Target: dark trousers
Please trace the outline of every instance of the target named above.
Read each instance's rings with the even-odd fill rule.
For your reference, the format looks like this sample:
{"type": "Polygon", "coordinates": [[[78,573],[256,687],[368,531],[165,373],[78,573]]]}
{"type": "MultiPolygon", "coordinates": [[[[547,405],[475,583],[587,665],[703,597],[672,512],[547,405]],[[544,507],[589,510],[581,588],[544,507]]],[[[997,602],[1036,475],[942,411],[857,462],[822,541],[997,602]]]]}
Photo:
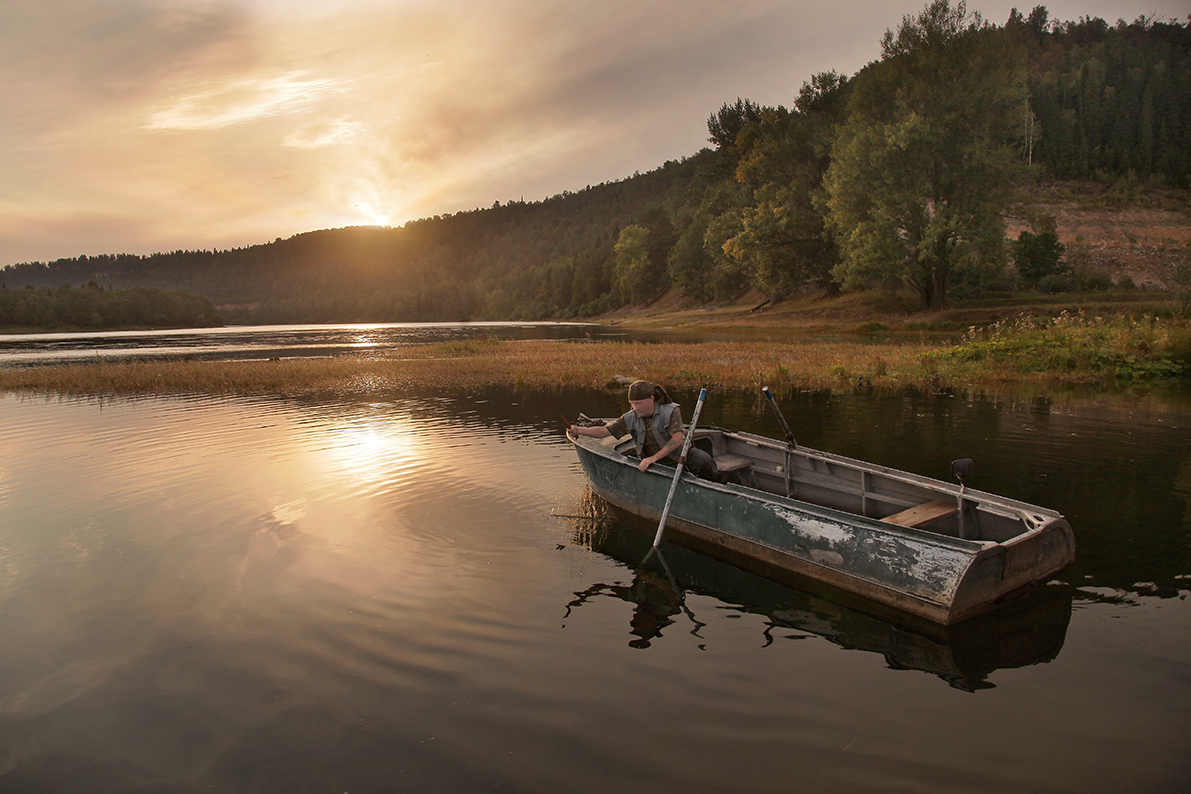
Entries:
{"type": "MultiPolygon", "coordinates": [[[[693,446],[688,449],[685,470],[690,472],[703,479],[719,482],[720,478],[718,467],[711,455],[693,446]]],[[[662,462],[670,466],[677,466],[678,461],[677,452],[673,456],[665,458],[662,462]]],[[[629,457],[636,457],[636,452],[628,452],[629,457]]]]}
{"type": "Polygon", "coordinates": [[[706,452],[691,445],[687,453],[686,468],[700,478],[718,482],[720,478],[718,468],[712,456],[706,452]]]}

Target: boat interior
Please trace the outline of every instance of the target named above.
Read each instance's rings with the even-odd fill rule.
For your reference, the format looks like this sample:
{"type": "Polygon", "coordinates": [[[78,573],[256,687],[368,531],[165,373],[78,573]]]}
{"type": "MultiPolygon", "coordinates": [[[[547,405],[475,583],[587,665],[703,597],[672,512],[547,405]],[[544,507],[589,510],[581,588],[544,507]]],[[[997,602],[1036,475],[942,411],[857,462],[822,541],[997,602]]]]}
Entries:
{"type": "MultiPolygon", "coordinates": [[[[962,479],[972,472],[971,460],[956,461],[951,468],[958,481],[954,484],[798,446],[756,435],[713,428],[700,428],[695,431],[691,443],[714,456],[723,481],[892,524],[963,539],[999,543],[1009,541],[1059,517],[1055,514],[1020,502],[965,488],[962,479]]],[[[618,451],[632,452],[632,440],[617,445],[618,451]]]]}

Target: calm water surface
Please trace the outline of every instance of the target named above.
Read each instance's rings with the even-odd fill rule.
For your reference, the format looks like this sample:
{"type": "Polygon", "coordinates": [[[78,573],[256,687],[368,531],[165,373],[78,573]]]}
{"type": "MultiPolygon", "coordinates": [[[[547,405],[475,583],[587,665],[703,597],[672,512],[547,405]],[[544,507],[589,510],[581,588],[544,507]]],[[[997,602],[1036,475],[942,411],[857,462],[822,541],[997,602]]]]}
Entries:
{"type": "MultiPolygon", "coordinates": [[[[623,395],[592,391],[537,394],[490,391],[431,395],[379,393],[358,401],[235,399],[60,400],[0,398],[0,791],[255,791],[784,792],[789,791],[1186,792],[1191,756],[1191,401],[1185,396],[1006,401],[992,398],[789,395],[782,402],[800,443],[940,477],[953,457],[976,458],[975,486],[1059,508],[1075,527],[1079,559],[1062,577],[1009,609],[944,631],[928,631],[747,574],[667,543],[662,565],[637,569],[655,529],[593,501],[556,417],[619,412],[623,395]]],[[[703,421],[776,434],[766,407],[752,394],[711,395],[703,421]]]]}
{"type": "Polygon", "coordinates": [[[170,330],[0,334],[0,367],[141,359],[181,358],[205,360],[264,359],[279,357],[320,357],[340,355],[381,355],[394,347],[482,337],[506,339],[546,338],[563,339],[631,339],[644,341],[692,339],[692,335],[679,331],[630,331],[612,326],[583,323],[548,322],[488,322],[472,323],[324,324],[247,326],[170,330]]]}

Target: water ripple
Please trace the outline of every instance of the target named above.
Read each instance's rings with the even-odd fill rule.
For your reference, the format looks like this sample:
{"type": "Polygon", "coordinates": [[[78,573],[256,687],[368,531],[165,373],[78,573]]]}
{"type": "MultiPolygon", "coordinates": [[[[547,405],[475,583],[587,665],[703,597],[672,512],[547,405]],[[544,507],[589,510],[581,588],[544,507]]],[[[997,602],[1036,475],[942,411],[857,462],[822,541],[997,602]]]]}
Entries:
{"type": "MultiPolygon", "coordinates": [[[[1028,759],[1033,788],[1107,790],[1137,770],[1110,752],[1075,776],[1067,760],[1117,746],[1120,725],[1143,726],[1135,737],[1160,758],[1177,758],[1187,731],[1185,658],[1188,652],[1186,518],[1189,425],[1171,414],[1145,416],[1112,410],[806,396],[787,409],[804,443],[931,474],[964,451],[977,459],[977,486],[1059,507],[1072,518],[1080,551],[1070,584],[1048,587],[1009,616],[931,636],[687,553],[670,555],[674,578],[640,565],[651,529],[611,511],[565,522],[550,516],[594,506],[557,420],[559,412],[623,402],[602,392],[531,395],[498,391],[442,395],[376,394],[365,400],[201,398],[104,401],[0,398],[0,631],[6,643],[0,658],[0,787],[77,790],[101,779],[112,789],[474,790],[498,787],[524,791],[787,790],[792,767],[810,790],[864,790],[892,779],[904,788],[947,787],[976,779],[988,791],[1022,787],[1025,773],[998,762],[1006,754],[1028,759]],[[965,725],[975,707],[987,742],[974,749],[965,725]]],[[[772,417],[719,406],[707,420],[766,430],[772,417]]],[[[1168,789],[1173,765],[1147,765],[1139,788],[1168,789]]]]}

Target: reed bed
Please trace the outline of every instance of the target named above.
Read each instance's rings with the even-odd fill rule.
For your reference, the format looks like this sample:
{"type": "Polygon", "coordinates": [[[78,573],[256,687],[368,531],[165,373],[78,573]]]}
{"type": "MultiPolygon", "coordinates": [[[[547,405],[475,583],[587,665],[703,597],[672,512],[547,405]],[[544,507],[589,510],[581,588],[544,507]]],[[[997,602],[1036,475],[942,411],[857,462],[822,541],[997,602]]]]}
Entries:
{"type": "Polygon", "coordinates": [[[967,388],[1006,383],[1070,384],[1111,383],[1123,379],[1164,379],[1191,376],[1191,334],[1183,322],[1118,319],[1111,323],[1076,316],[1045,322],[1025,319],[971,332],[962,344],[948,347],[926,343],[892,344],[875,341],[837,342],[802,341],[785,343],[744,341],[661,344],[546,340],[506,341],[487,339],[397,348],[382,357],[343,356],[324,358],[212,362],[179,360],[96,363],[0,370],[0,392],[71,395],[254,394],[372,393],[387,390],[422,390],[501,386],[531,389],[566,387],[622,387],[629,379],[642,378],[677,388],[708,387],[750,389],[760,386],[819,390],[967,388]]]}
{"type": "Polygon", "coordinates": [[[482,340],[402,348],[381,357],[340,356],[331,358],[212,362],[181,360],[96,363],[0,370],[0,391],[45,394],[82,395],[363,393],[389,389],[465,388],[498,385],[534,389],[619,386],[624,378],[643,378],[678,388],[706,386],[750,388],[759,385],[824,389],[848,388],[860,378],[881,385],[929,376],[920,363],[927,346],[884,346],[862,343],[787,343],[721,342],[659,344],[541,340],[512,341],[482,340]]]}

